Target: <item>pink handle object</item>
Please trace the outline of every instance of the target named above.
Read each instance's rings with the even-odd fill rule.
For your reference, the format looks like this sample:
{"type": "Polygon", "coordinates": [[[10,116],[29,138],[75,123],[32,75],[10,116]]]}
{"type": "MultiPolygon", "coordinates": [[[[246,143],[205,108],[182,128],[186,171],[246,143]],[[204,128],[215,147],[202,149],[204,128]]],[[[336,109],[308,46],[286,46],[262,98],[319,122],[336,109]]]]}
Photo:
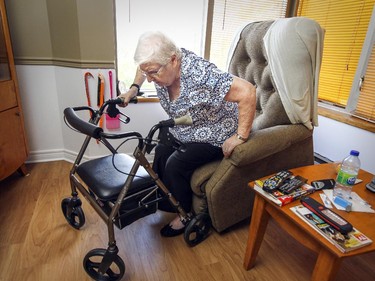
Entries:
{"type": "MultiPolygon", "coordinates": [[[[109,115],[106,115],[106,125],[107,129],[116,129],[120,128],[120,123],[119,116],[118,114],[115,118],[111,118],[109,115]]],[[[109,71],[109,76],[110,94],[110,98],[113,99],[113,90],[112,71],[109,71]]]]}
{"type": "Polygon", "coordinates": [[[112,78],[112,71],[109,71],[109,78],[110,92],[110,98],[113,99],[113,87],[112,83],[113,85],[112,78]]]}

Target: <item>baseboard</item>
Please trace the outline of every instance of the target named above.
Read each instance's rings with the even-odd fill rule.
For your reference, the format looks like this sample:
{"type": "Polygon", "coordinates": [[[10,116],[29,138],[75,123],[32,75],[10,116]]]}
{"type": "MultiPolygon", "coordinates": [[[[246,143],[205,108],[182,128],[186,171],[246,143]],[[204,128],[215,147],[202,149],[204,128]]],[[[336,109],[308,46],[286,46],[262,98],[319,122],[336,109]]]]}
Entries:
{"type": "Polygon", "coordinates": [[[62,149],[53,149],[51,150],[44,150],[34,151],[30,151],[29,156],[26,162],[27,163],[37,163],[55,161],[61,160],[65,160],[65,151],[62,149]]]}
{"type": "Polygon", "coordinates": [[[314,160],[315,164],[319,164],[328,163],[334,162],[333,161],[326,157],[321,155],[320,154],[315,152],[314,155],[314,160]]]}

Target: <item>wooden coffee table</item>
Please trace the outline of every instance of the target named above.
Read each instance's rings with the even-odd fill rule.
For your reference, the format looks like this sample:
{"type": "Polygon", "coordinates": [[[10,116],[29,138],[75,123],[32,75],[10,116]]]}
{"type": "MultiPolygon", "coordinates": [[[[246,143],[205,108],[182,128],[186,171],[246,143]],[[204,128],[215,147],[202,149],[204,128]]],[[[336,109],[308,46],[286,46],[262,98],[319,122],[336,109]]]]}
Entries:
{"type": "MultiPolygon", "coordinates": [[[[301,204],[299,200],[281,207],[270,201],[260,194],[256,192],[249,233],[244,261],[244,268],[248,270],[254,267],[256,258],[262,242],[270,216],[295,239],[310,249],[318,253],[318,257],[314,269],[311,280],[321,281],[328,280],[334,280],[336,274],[343,259],[349,257],[363,254],[375,251],[375,214],[370,213],[350,212],[340,211],[334,208],[334,210],[367,236],[374,241],[372,244],[356,250],[344,254],[290,210],[290,207],[301,204]]],[[[299,175],[308,179],[308,183],[314,180],[327,179],[336,177],[336,165],[332,163],[324,164],[314,165],[291,169],[294,175],[299,175]]],[[[363,199],[375,207],[375,194],[369,191],[365,188],[365,184],[371,181],[373,175],[361,169],[358,178],[364,181],[354,186],[353,190],[363,199]]],[[[319,191],[309,195],[321,203],[319,191]]],[[[253,189],[253,182],[249,182],[249,186],[253,189]]]]}

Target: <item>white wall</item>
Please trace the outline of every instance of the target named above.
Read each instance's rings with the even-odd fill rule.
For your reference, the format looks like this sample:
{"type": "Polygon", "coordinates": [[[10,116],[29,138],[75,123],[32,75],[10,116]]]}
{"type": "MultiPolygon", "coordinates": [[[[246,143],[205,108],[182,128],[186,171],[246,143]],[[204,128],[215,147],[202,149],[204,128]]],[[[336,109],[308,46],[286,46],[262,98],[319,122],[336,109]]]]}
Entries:
{"type": "Polygon", "coordinates": [[[25,128],[29,146],[30,154],[29,160],[36,161],[42,161],[46,159],[50,160],[63,158],[63,148],[64,146],[60,118],[61,120],[58,101],[55,68],[47,66],[40,67],[32,66],[16,66],[22,106],[24,115],[25,128]]]}
{"type": "Polygon", "coordinates": [[[314,129],[314,151],[327,158],[333,161],[340,161],[348,155],[352,149],[360,151],[361,168],[375,175],[375,134],[371,132],[339,122],[323,116],[319,116],[319,126],[314,129]]]}
{"type": "MultiPolygon", "coordinates": [[[[97,75],[100,71],[107,80],[108,70],[87,70],[50,66],[28,66],[18,65],[17,70],[21,99],[25,117],[25,124],[29,143],[30,155],[28,162],[38,162],[64,159],[72,161],[79,149],[84,137],[67,128],[63,121],[63,111],[65,107],[85,105],[86,101],[84,82],[84,72],[89,71],[96,77],[89,80],[91,100],[96,102],[97,75]]],[[[323,117],[319,115],[319,126],[314,129],[314,151],[334,161],[340,161],[353,149],[359,150],[363,169],[375,174],[375,134],[323,117]]],[[[147,133],[150,127],[166,117],[165,113],[157,103],[130,105],[122,111],[131,117],[131,122],[126,125],[122,125],[121,130],[138,131],[143,135],[147,133]]],[[[103,145],[92,142],[86,156],[90,158],[105,154],[103,145]]],[[[134,146],[128,147],[121,151],[127,153],[132,153],[134,146]]],[[[107,82],[106,94],[109,98],[109,86],[107,82]]]]}
{"type": "MultiPolygon", "coordinates": [[[[108,70],[79,69],[51,66],[43,66],[17,65],[17,72],[21,99],[25,120],[26,134],[28,139],[30,154],[27,162],[40,162],[64,159],[69,161],[73,161],[82,144],[84,136],[73,131],[66,126],[63,119],[63,111],[66,107],[87,105],[84,82],[84,74],[89,70],[95,77],[89,79],[89,90],[92,104],[96,105],[97,77],[98,72],[104,75],[106,83],[105,95],[107,100],[109,97],[108,70]]],[[[130,124],[121,124],[121,129],[111,131],[137,131],[145,136],[150,128],[159,121],[168,118],[158,103],[142,103],[130,105],[120,110],[131,118],[130,124]]],[[[85,156],[89,158],[105,155],[107,150],[102,144],[98,144],[94,141],[90,145],[85,156]]],[[[134,143],[130,143],[120,151],[131,154],[134,149],[134,143]]],[[[89,114],[78,114],[88,120],[89,114]]],[[[112,69],[113,75],[113,81],[115,81],[115,73],[112,69]]],[[[117,146],[120,141],[114,142],[117,146]]]]}

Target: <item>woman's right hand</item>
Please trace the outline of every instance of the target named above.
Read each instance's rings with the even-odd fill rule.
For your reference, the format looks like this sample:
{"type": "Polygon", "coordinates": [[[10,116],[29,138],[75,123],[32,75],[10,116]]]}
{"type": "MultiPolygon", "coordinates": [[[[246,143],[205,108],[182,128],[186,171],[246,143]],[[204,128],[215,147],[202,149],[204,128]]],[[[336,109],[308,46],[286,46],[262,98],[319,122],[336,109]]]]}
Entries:
{"type": "Polygon", "coordinates": [[[122,93],[117,97],[120,98],[123,100],[123,103],[118,106],[122,107],[126,107],[129,103],[131,99],[137,96],[138,92],[138,88],[133,86],[132,86],[124,93],[122,93]]]}
{"type": "Polygon", "coordinates": [[[118,97],[118,98],[122,99],[123,103],[118,105],[121,107],[126,107],[129,103],[129,101],[133,98],[134,94],[133,96],[133,92],[131,89],[125,93],[120,94],[118,97]]]}
{"type": "Polygon", "coordinates": [[[125,107],[129,104],[129,102],[132,98],[136,97],[139,92],[140,88],[141,84],[142,85],[146,78],[147,77],[143,76],[142,72],[138,66],[137,71],[134,80],[133,84],[130,87],[125,93],[122,93],[117,97],[123,99],[123,103],[120,105],[118,106],[125,107]]]}

